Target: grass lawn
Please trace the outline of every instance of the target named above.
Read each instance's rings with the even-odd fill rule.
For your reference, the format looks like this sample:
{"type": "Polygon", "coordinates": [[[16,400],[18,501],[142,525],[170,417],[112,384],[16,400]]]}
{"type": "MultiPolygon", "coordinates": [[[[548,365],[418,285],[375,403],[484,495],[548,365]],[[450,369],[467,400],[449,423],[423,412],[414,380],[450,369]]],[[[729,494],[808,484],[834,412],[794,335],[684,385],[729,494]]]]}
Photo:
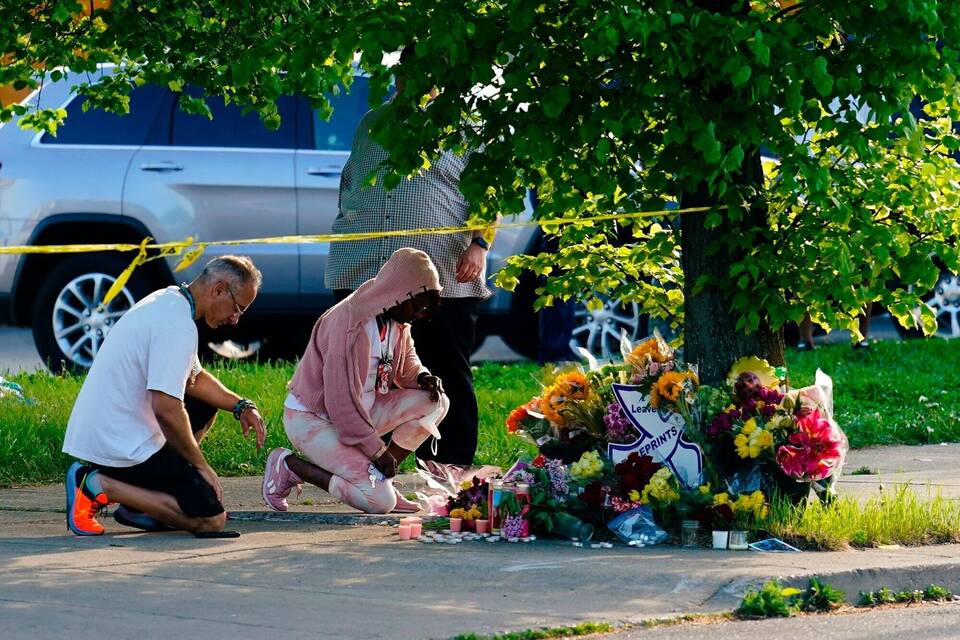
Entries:
{"type": "MultiPolygon", "coordinates": [[[[960,386],[960,371],[949,363],[960,361],[960,341],[929,340],[877,343],[867,351],[854,351],[847,345],[825,346],[813,352],[789,352],[788,358],[793,386],[810,385],[818,366],[834,379],[837,418],[855,448],[876,444],[913,444],[960,440],[960,396],[952,391],[960,386]]],[[[56,377],[45,374],[22,374],[11,377],[36,404],[26,406],[10,398],[0,399],[0,486],[60,480],[70,460],[60,452],[65,425],[82,379],[74,376],[56,377]]],[[[226,475],[245,475],[261,473],[267,451],[274,446],[289,446],[282,428],[282,409],[286,383],[293,372],[293,364],[243,364],[225,363],[208,368],[229,387],[257,402],[269,426],[266,449],[258,454],[250,442],[244,442],[233,418],[224,412],[204,444],[205,454],[219,473],[226,475]]],[[[481,431],[477,462],[507,466],[529,448],[522,442],[506,435],[502,424],[509,411],[539,392],[538,367],[530,363],[503,364],[484,363],[476,368],[476,385],[480,411],[481,431]]]]}

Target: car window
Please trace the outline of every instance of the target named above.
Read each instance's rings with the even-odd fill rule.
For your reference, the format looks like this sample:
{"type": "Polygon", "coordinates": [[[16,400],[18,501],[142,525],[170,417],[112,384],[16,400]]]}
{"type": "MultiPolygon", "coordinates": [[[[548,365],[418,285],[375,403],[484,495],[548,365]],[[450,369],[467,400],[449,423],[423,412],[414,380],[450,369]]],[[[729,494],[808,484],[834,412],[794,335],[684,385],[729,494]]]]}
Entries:
{"type": "Polygon", "coordinates": [[[355,131],[361,118],[370,108],[368,104],[369,87],[367,77],[356,76],[348,91],[343,89],[338,95],[326,94],[333,107],[333,114],[328,122],[323,119],[317,110],[313,110],[313,148],[317,150],[332,151],[350,151],[355,131]]]}
{"type": "MultiPolygon", "coordinates": [[[[174,109],[171,125],[171,144],[177,146],[252,148],[293,148],[295,138],[294,99],[288,96],[283,96],[277,101],[281,119],[281,126],[277,131],[266,128],[256,112],[243,113],[241,108],[235,104],[225,105],[221,97],[208,97],[206,101],[212,113],[212,120],[202,115],[189,114],[176,105],[174,109]]],[[[194,95],[201,95],[197,92],[187,90],[194,95]]]]}
{"type": "Polygon", "coordinates": [[[154,84],[133,88],[130,94],[129,114],[115,114],[94,107],[84,111],[83,106],[87,98],[81,95],[75,96],[66,107],[67,117],[63,124],[59,127],[56,136],[45,132],[40,141],[45,144],[125,145],[142,145],[162,100],[167,90],[154,84]]]}

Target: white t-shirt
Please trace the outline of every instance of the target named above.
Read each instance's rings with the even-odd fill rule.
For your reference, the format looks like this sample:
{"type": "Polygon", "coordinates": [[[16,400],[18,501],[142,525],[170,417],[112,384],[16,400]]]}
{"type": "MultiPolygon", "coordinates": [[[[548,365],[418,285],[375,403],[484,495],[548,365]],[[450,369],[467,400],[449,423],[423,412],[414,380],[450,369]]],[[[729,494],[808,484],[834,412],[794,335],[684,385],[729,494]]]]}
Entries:
{"type": "Polygon", "coordinates": [[[198,335],[189,303],[175,285],[148,295],[127,312],[112,328],[98,353],[78,395],[67,426],[63,451],[79,459],[110,467],[129,467],[145,461],[165,444],[165,439],[153,410],[150,391],[159,391],[182,400],[188,379],[201,371],[197,355],[198,335]]]}
{"type": "MultiPolygon", "coordinates": [[[[367,375],[363,383],[361,403],[369,414],[376,398],[377,369],[380,361],[381,355],[386,353],[387,340],[393,343],[388,354],[396,361],[396,350],[399,337],[399,331],[395,322],[389,321],[388,328],[383,341],[380,337],[380,331],[375,318],[371,318],[364,326],[370,345],[370,359],[367,375]]],[[[291,392],[285,401],[284,407],[299,411],[309,411],[291,392]]]]}

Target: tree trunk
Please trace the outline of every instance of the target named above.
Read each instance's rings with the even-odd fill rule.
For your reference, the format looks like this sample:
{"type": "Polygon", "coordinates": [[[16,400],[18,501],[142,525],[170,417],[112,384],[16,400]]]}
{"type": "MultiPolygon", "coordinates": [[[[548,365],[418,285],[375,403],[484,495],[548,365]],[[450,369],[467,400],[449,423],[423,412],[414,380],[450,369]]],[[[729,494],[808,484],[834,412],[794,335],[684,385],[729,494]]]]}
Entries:
{"type": "MultiPolygon", "coordinates": [[[[772,331],[764,320],[757,331],[746,334],[736,328],[738,317],[730,309],[731,294],[735,291],[736,283],[729,275],[730,269],[736,259],[724,245],[711,252],[709,248],[712,238],[735,237],[746,229],[767,224],[765,207],[752,207],[741,220],[734,222],[722,211],[724,221],[720,226],[707,230],[704,225],[706,214],[692,214],[681,216],[681,246],[684,277],[684,352],[686,362],[697,365],[701,382],[712,385],[721,382],[732,364],[741,357],[755,355],[765,358],[775,366],[784,364],[784,345],[782,331],[772,331]],[[694,294],[694,287],[703,275],[710,278],[711,283],[694,294]]],[[[741,172],[742,184],[762,188],[762,169],[759,151],[746,155],[741,172]]],[[[717,204],[707,194],[705,186],[701,186],[697,193],[685,195],[682,201],[682,207],[705,206],[717,204]]]]}

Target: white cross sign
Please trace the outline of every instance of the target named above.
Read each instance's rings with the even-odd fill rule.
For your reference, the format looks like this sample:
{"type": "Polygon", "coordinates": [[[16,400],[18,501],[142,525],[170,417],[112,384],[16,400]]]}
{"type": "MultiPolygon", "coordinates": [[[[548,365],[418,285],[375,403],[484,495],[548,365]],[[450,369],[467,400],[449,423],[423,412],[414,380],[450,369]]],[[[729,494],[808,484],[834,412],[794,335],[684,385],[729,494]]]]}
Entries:
{"type": "Polygon", "coordinates": [[[688,441],[683,437],[684,423],[682,416],[668,409],[657,409],[651,406],[650,397],[642,392],[638,386],[613,384],[613,391],[626,416],[639,433],[639,438],[630,444],[608,444],[608,457],[616,464],[634,452],[651,456],[653,460],[668,467],[684,486],[691,488],[699,486],[702,478],[703,465],[702,452],[697,445],[688,441]]]}

